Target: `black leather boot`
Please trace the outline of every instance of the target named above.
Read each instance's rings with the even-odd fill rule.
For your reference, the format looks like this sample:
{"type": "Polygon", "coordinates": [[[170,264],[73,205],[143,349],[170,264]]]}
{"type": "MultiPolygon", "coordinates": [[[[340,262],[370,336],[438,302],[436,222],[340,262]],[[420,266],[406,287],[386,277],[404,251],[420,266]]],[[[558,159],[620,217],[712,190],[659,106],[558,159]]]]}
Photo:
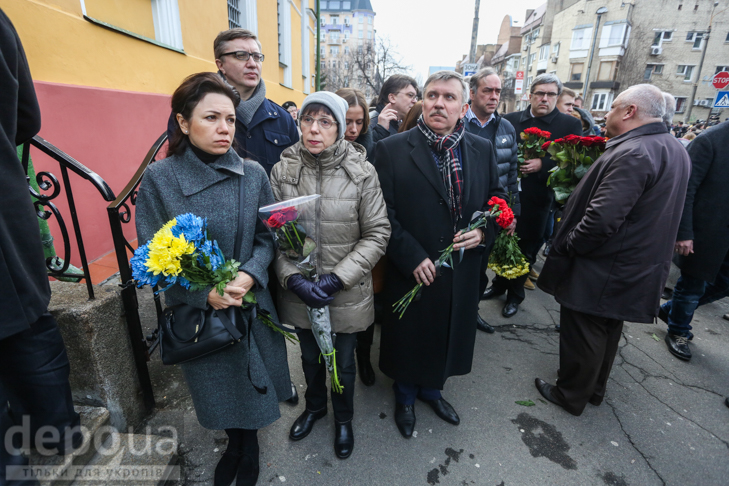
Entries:
{"type": "Polygon", "coordinates": [[[260,453],[257,436],[257,431],[245,431],[253,433],[246,436],[242,452],[242,456],[238,468],[237,473],[236,486],[255,486],[259,477],[260,469],[259,465],[260,453]]]}
{"type": "Polygon", "coordinates": [[[237,473],[240,462],[244,452],[240,450],[232,450],[228,448],[219,461],[215,469],[214,478],[214,486],[230,486],[233,482],[237,473]]]}

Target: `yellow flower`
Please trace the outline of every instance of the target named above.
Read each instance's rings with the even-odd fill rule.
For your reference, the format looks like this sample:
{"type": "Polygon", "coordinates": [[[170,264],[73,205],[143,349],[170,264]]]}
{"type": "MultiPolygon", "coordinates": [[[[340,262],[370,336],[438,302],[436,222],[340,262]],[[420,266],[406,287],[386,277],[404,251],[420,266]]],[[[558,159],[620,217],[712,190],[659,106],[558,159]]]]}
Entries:
{"type": "Polygon", "coordinates": [[[187,242],[182,234],[176,238],[172,233],[171,228],[177,223],[175,218],[162,227],[154,236],[149,245],[149,256],[146,264],[150,271],[157,275],[161,273],[166,276],[177,276],[182,270],[180,261],[181,255],[194,253],[195,248],[194,243],[187,242]]]}

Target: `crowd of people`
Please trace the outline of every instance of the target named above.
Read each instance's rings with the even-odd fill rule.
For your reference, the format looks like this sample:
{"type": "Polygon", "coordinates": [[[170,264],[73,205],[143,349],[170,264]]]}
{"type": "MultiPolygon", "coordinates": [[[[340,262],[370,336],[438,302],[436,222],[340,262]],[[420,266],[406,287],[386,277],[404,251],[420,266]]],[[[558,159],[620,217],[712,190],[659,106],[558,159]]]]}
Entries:
{"type": "MultiPolygon", "coordinates": [[[[460,414],[441,394],[448,377],[470,373],[477,331],[493,333],[494,329],[479,313],[479,300],[505,298],[501,315],[511,319],[534,286],[553,295],[561,307],[559,373],[554,386],[536,377],[535,386],[545,399],[574,415],[602,403],[624,321],[651,323],[657,315],[668,323],[666,342],[672,355],[690,360],[691,318],[696,307],[728,295],[729,286],[729,222],[715,223],[726,201],[720,191],[729,173],[719,162],[719,150],[729,139],[729,122],[707,130],[685,149],[676,139],[682,130],[671,127],[675,100],[647,83],[630,87],[615,99],[601,127],[582,105],[582,99],[552,74],[538,75],[529,87],[529,105],[520,112],[498,114],[502,85],[498,73],[487,67],[467,79],[452,71],[434,72],[421,87],[412,77],[397,73],[386,80],[377,98],[369,105],[360,91],[350,88],[308,95],[300,107],[289,101],[281,107],[267,98],[261,69],[264,57],[258,37],[243,28],[220,32],[213,45],[218,72],[189,75],[172,95],[168,157],[150,165],[143,178],[136,203],[138,240],[147,241],[168,221],[188,211],[207,219],[208,231],[225,255],[241,262],[237,278],[227,283],[222,296],[214,289],[190,291],[177,284],[165,291],[165,304],[218,309],[242,307],[246,293],[254,291],[259,305],[278,322],[296,328],[306,385],[304,410],[290,427],[290,440],[303,440],[327,413],[329,397],[334,415],[334,452],[344,460],[354,451],[354,389],[357,372],[365,386],[376,382],[370,355],[376,323],[381,324],[379,370],[392,380],[395,425],[404,438],[413,436],[418,399],[444,421],[458,426],[460,414]],[[522,131],[535,126],[552,137],[607,135],[607,150],[591,167],[562,208],[546,181],[556,163],[550,154],[518,162],[522,131]],[[315,228],[317,279],[311,279],[276,247],[271,233],[257,217],[262,206],[317,194],[316,209],[305,222],[315,228]],[[519,235],[519,247],[532,269],[514,280],[496,276],[490,286],[486,271],[489,254],[499,230],[519,235]],[[336,351],[335,370],[344,390],[327,392],[327,373],[310,320],[310,310],[328,308],[336,351]],[[489,207],[494,196],[509,201],[515,220],[503,230],[493,222],[471,231],[468,224],[489,207]],[[659,306],[674,253],[682,272],[671,301],[659,306]],[[390,310],[417,283],[425,287],[402,316],[390,310]],[[461,257],[453,267],[435,266],[441,251],[450,244],[461,257]],[[543,246],[547,257],[540,275],[533,267],[543,246]]],[[[215,485],[254,485],[260,472],[257,431],[280,418],[279,401],[299,401],[290,377],[284,336],[254,319],[246,341],[181,365],[201,426],[226,432],[229,443],[215,469],[215,485]]],[[[37,270],[13,269],[1,280],[4,308],[20,310],[1,317],[0,346],[12,346],[41,321],[56,327],[47,313],[48,289],[41,257],[37,270]],[[16,300],[9,302],[11,282],[36,281],[33,288],[12,287],[16,300]]],[[[3,166],[13,167],[18,192],[15,203],[26,197],[26,224],[32,226],[35,216],[13,147],[37,133],[37,126],[7,122],[3,111],[3,166]]],[[[3,431],[13,420],[5,405],[34,413],[39,420],[78,421],[72,410],[33,412],[29,404],[12,401],[14,390],[2,381],[3,431]]],[[[3,256],[11,246],[41,253],[28,227],[2,233],[3,256]]],[[[25,114],[36,98],[23,90],[15,93],[16,114],[25,114]]],[[[23,462],[3,448],[2,465],[23,462]]],[[[24,60],[19,40],[7,51],[24,60]]],[[[14,79],[30,78],[22,62],[14,79]]],[[[8,39],[18,39],[7,20],[8,39]]],[[[1,223],[12,221],[3,212],[1,223]]]]}

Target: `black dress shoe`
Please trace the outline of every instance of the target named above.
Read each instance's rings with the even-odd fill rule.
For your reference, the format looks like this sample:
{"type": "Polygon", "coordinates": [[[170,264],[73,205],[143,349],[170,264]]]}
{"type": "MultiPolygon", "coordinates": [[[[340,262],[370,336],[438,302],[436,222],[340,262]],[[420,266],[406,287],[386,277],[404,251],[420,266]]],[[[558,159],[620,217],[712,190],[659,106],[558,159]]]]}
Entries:
{"type": "Polygon", "coordinates": [[[459,425],[460,419],[458,415],[454,409],[447,401],[442,398],[436,400],[422,400],[426,403],[432,408],[438,417],[445,421],[454,425],[459,425]]]}
{"type": "Polygon", "coordinates": [[[688,337],[673,334],[669,332],[666,336],[665,339],[669,352],[681,360],[689,361],[692,357],[688,342],[688,337]]]}
{"type": "Polygon", "coordinates": [[[365,386],[372,386],[375,382],[375,373],[371,363],[370,354],[370,346],[359,348],[357,348],[356,352],[359,375],[362,382],[365,386]]]}
{"type": "Polygon", "coordinates": [[[410,438],[413,433],[416,420],[414,409],[414,405],[407,405],[396,403],[395,414],[395,421],[398,428],[403,437],[410,438]]]}
{"type": "Polygon", "coordinates": [[[507,302],[503,309],[502,310],[502,314],[505,318],[509,318],[513,316],[517,313],[519,306],[519,304],[515,302],[507,302]]]}
{"type": "Polygon", "coordinates": [[[476,326],[478,330],[491,334],[495,332],[495,329],[483,319],[482,319],[480,315],[477,315],[477,319],[476,326]]]}
{"type": "Polygon", "coordinates": [[[563,404],[558,401],[552,394],[552,389],[555,387],[540,379],[541,378],[535,378],[535,385],[538,390],[543,397],[548,401],[564,409],[569,413],[573,415],[579,416],[581,414],[576,414],[565,408],[563,404]]]}
{"type": "Polygon", "coordinates": [[[495,290],[493,286],[485,290],[480,299],[481,300],[488,300],[492,298],[497,297],[504,294],[506,292],[503,290],[495,290]]]}
{"type": "Polygon", "coordinates": [[[243,450],[243,455],[238,467],[236,482],[236,486],[256,486],[260,470],[259,463],[260,453],[258,445],[253,448],[247,448],[243,450]]]}
{"type": "Polygon", "coordinates": [[[353,450],[354,442],[354,438],[351,421],[344,424],[336,423],[334,448],[336,456],[341,459],[345,459],[349,457],[353,450]]]}
{"type": "Polygon", "coordinates": [[[297,390],[295,384],[294,385],[292,381],[291,384],[292,393],[291,397],[285,400],[286,402],[291,404],[294,405],[298,405],[299,401],[299,398],[297,390]]]}
{"type": "Polygon", "coordinates": [[[300,440],[308,436],[312,429],[315,422],[327,415],[327,409],[325,408],[317,412],[312,412],[305,410],[295,421],[290,430],[290,439],[296,441],[300,440]]]}
{"type": "Polygon", "coordinates": [[[214,476],[214,486],[230,486],[235,478],[244,452],[240,450],[233,450],[227,449],[219,461],[215,469],[214,476]]]}

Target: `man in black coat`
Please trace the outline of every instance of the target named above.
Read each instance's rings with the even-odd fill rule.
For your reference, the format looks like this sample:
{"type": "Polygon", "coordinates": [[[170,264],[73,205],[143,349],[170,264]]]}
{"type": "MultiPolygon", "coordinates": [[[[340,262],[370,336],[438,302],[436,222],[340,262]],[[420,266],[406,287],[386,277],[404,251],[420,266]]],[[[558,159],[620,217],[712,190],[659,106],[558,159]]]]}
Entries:
{"type": "Polygon", "coordinates": [[[558,379],[555,387],[536,377],[535,385],[544,397],[574,415],[580,415],[588,403],[596,406],[601,404],[620,339],[624,321],[650,323],[655,319],[659,306],[661,293],[668,275],[690,171],[690,161],[683,147],[668,133],[662,120],[665,104],[661,91],[653,85],[642,84],[629,88],[616,98],[605,120],[609,137],[604,154],[595,161],[570,196],[565,207],[563,219],[537,283],[542,290],[553,295],[560,305],[560,346],[558,379]]]}
{"type": "Polygon", "coordinates": [[[74,410],[68,378],[70,369],[65,347],[55,319],[47,310],[51,295],[37,217],[31,200],[25,172],[17,156],[16,147],[30,139],[40,130],[40,111],[26,58],[19,38],[8,16],[0,9],[0,130],[0,172],[3,176],[3,187],[0,193],[0,318],[0,464],[0,485],[39,484],[35,481],[15,480],[6,476],[6,466],[26,466],[29,460],[19,452],[19,444],[7,442],[9,428],[31,420],[25,438],[32,442],[39,427],[50,426],[55,437],[43,442],[47,449],[66,450],[79,445],[80,433],[68,433],[71,428],[79,426],[79,417],[74,410]]]}
{"type": "MultiPolygon", "coordinates": [[[[494,145],[496,156],[497,169],[501,186],[506,190],[509,196],[507,200],[514,213],[514,221],[506,230],[509,234],[513,233],[516,227],[517,218],[520,214],[520,207],[517,176],[518,166],[516,135],[515,131],[510,122],[499,115],[496,110],[499,103],[501,91],[501,80],[497,72],[491,68],[485,68],[470,77],[469,83],[471,103],[465,117],[466,123],[466,131],[489,140],[494,145]]],[[[482,265],[479,286],[479,295],[483,294],[488,284],[488,278],[486,271],[488,264],[489,252],[487,251],[482,259],[482,265]]],[[[489,333],[493,333],[495,329],[477,314],[477,329],[489,333]]]]}
{"type": "Polygon", "coordinates": [[[417,397],[429,404],[440,418],[457,426],[460,419],[451,405],[443,399],[441,392],[447,377],[470,373],[475,341],[479,275],[483,250],[493,242],[496,225],[463,233],[475,212],[486,209],[491,196],[505,196],[499,184],[493,147],[490,141],[465,132],[463,118],[467,110],[468,89],[461,75],[450,71],[441,71],[430,76],[425,84],[422,117],[415,128],[380,141],[376,147],[378,172],[392,227],[392,234],[387,251],[388,263],[384,300],[386,310],[420,283],[424,284],[421,295],[410,304],[402,317],[392,312],[386,312],[382,326],[380,369],[393,380],[396,402],[395,421],[403,437],[411,437],[415,423],[414,402],[417,397]],[[434,263],[450,243],[454,243],[454,268],[436,269],[434,263]],[[461,262],[458,253],[462,247],[465,251],[461,262]]]}
{"type": "MultiPolygon", "coordinates": [[[[551,205],[554,200],[554,191],[546,185],[550,169],[556,166],[548,152],[543,158],[526,160],[520,168],[522,174],[520,195],[521,213],[516,228],[521,250],[532,267],[536,261],[538,252],[543,243],[551,205]]],[[[515,128],[517,137],[527,128],[536,127],[551,133],[550,139],[554,140],[570,134],[582,136],[582,126],[579,120],[571,116],[560,113],[556,106],[557,100],[562,90],[562,83],[555,74],[543,74],[536,77],[530,88],[530,105],[525,111],[512,113],[504,116],[515,128]]],[[[497,276],[490,287],[483,295],[482,299],[489,299],[507,293],[506,304],[501,312],[504,317],[511,317],[517,313],[519,305],[525,298],[524,286],[527,282],[528,274],[511,280],[497,276]]],[[[531,276],[538,277],[535,271],[531,276]]],[[[518,137],[518,143],[523,142],[518,137]]]]}
{"type": "Polygon", "coordinates": [[[688,151],[693,166],[687,189],[686,199],[674,249],[678,254],[675,260],[682,271],[674,289],[673,299],[662,306],[659,317],[668,323],[668,332],[665,339],[669,350],[674,356],[687,361],[692,358],[688,342],[693,336],[691,322],[695,310],[698,306],[713,302],[729,295],[729,204],[726,195],[729,184],[729,164],[724,150],[729,144],[729,122],[724,122],[705,131],[689,144],[688,151]]]}

